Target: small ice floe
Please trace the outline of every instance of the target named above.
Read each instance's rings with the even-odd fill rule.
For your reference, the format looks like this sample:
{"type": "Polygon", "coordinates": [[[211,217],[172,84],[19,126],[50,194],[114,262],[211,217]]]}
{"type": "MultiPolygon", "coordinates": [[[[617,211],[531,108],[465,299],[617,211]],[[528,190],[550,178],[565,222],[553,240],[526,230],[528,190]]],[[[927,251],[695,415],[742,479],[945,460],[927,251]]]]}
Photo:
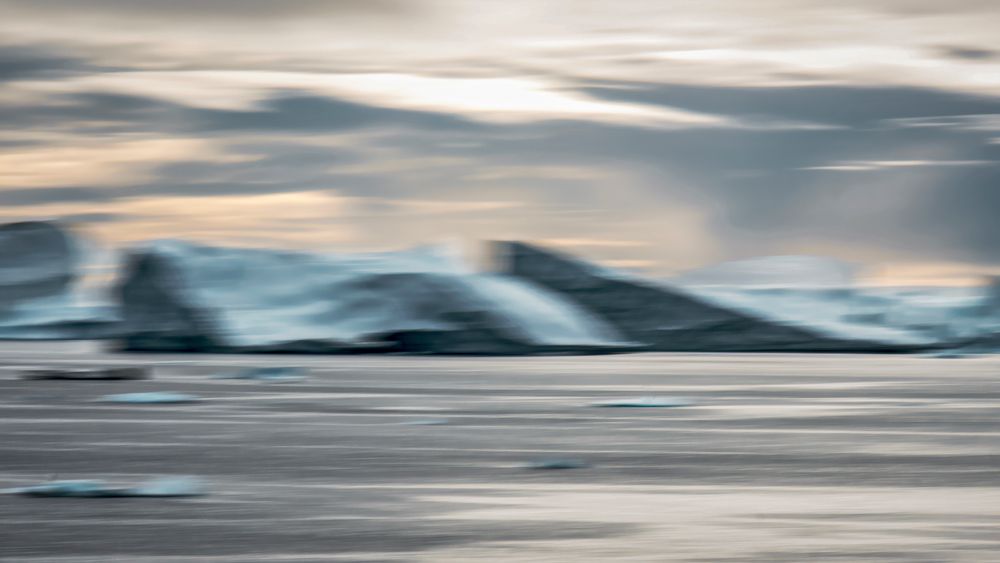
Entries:
{"type": "Polygon", "coordinates": [[[215,378],[220,379],[232,379],[251,380],[280,383],[285,383],[300,382],[305,380],[307,372],[304,368],[292,367],[264,367],[260,368],[250,368],[244,369],[234,372],[217,375],[215,378]]]}
{"type": "Polygon", "coordinates": [[[941,350],[930,353],[925,356],[929,358],[944,359],[956,359],[967,358],[969,354],[956,350],[941,350]]]}
{"type": "Polygon", "coordinates": [[[445,425],[451,423],[448,419],[441,418],[439,419],[422,419],[406,421],[397,424],[404,425],[420,426],[431,425],[445,425]]]}
{"type": "Polygon", "coordinates": [[[149,370],[143,367],[78,368],[40,367],[25,370],[21,372],[20,378],[26,380],[61,380],[84,381],[104,381],[137,380],[150,379],[149,370]]]}
{"type": "Polygon", "coordinates": [[[98,400],[102,402],[129,404],[165,404],[192,403],[202,400],[199,396],[181,393],[171,392],[141,392],[137,393],[131,393],[107,395],[98,400]]]}
{"type": "Polygon", "coordinates": [[[206,486],[201,480],[191,477],[168,477],[155,479],[130,487],[120,487],[112,486],[101,480],[58,480],[25,487],[8,489],[0,491],[4,493],[40,497],[108,498],[135,497],[184,497],[201,496],[206,494],[206,486]]]}
{"type": "Polygon", "coordinates": [[[590,406],[597,407],[627,408],[674,407],[682,407],[694,405],[694,401],[685,398],[677,397],[656,397],[648,396],[646,397],[601,401],[590,403],[590,406]]]}
{"type": "Polygon", "coordinates": [[[533,470],[551,470],[574,469],[589,468],[590,464],[584,460],[569,458],[544,458],[525,463],[523,468],[533,470]]]}

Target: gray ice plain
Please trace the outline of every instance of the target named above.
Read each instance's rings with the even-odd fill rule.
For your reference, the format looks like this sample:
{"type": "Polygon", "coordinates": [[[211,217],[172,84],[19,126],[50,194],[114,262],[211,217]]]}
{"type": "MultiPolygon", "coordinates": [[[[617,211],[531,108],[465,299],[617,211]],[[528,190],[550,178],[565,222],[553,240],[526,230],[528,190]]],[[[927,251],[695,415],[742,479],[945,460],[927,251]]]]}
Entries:
{"type": "Polygon", "coordinates": [[[90,267],[84,245],[57,223],[23,223],[0,228],[0,336],[17,341],[0,341],[0,420],[0,561],[39,563],[129,562],[526,561],[839,561],[993,561],[1000,550],[1000,387],[996,351],[1000,329],[1000,288],[856,288],[849,267],[815,257],[772,257],[721,265],[672,280],[647,280],[527,243],[497,243],[494,271],[474,272],[446,246],[370,255],[325,255],[159,241],[128,248],[100,303],[80,288],[90,267]]]}

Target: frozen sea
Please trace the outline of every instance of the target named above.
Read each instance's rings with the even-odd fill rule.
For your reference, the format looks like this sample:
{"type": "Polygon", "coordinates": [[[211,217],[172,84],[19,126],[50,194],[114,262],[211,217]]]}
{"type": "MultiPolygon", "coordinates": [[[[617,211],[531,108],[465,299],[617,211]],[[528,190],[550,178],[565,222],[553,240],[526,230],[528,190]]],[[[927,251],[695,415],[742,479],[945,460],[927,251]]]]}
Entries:
{"type": "Polygon", "coordinates": [[[554,562],[825,562],[1000,562],[1000,358],[939,359],[919,356],[767,354],[642,354],[607,356],[503,358],[477,357],[108,354],[90,342],[0,342],[0,489],[59,479],[97,478],[127,484],[157,476],[194,475],[207,480],[211,495],[187,499],[96,499],[0,497],[0,561],[24,563],[434,562],[497,561],[554,562]],[[106,382],[19,381],[19,368],[35,366],[147,365],[154,369],[153,380],[106,382]],[[300,366],[311,370],[304,383],[274,383],[211,378],[243,367],[300,366]],[[123,405],[96,402],[106,394],[169,391],[200,395],[204,402],[173,405],[123,405]],[[687,398],[695,404],[674,408],[594,408],[589,403],[642,397],[687,398]],[[582,466],[563,470],[526,470],[536,460],[579,460],[582,466]]]}

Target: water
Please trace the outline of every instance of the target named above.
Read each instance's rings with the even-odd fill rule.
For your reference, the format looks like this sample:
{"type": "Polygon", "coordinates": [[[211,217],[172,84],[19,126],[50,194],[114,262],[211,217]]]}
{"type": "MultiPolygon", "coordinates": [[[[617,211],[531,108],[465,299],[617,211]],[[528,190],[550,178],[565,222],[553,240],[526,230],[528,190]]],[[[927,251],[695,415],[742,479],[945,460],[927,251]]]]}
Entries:
{"type": "Polygon", "coordinates": [[[21,486],[53,478],[133,482],[164,475],[198,475],[209,484],[210,496],[194,499],[0,499],[0,560],[21,562],[370,561],[990,561],[1000,549],[1000,361],[989,357],[946,360],[911,356],[647,354],[597,357],[469,358],[339,356],[107,355],[88,342],[0,344],[5,371],[0,372],[0,488],[21,486]],[[137,364],[154,366],[152,381],[82,382],[18,381],[18,365],[76,366],[137,364]],[[288,387],[210,377],[241,366],[308,366],[311,379],[288,387]],[[104,395],[164,388],[205,397],[196,405],[104,405],[91,400],[104,395]],[[693,406],[664,409],[593,409],[588,403],[645,396],[682,396],[694,400],[693,406]],[[588,466],[568,471],[526,471],[524,463],[549,458],[584,460],[588,466]],[[449,420],[445,425],[400,424],[429,417],[449,420]]]}

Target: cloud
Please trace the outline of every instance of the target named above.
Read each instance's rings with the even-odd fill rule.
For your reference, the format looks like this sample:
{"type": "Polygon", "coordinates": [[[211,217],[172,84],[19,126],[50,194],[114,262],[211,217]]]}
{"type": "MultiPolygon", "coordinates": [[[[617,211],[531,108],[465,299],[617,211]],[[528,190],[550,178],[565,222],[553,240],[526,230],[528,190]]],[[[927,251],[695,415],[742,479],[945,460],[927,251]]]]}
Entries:
{"type": "Polygon", "coordinates": [[[884,124],[902,127],[941,123],[972,123],[978,120],[985,120],[993,114],[1000,116],[1000,98],[976,96],[923,88],[825,85],[817,86],[755,87],[705,86],[685,84],[665,84],[609,82],[593,84],[583,91],[600,98],[656,105],[663,104],[692,111],[747,119],[756,117],[763,121],[814,123],[853,127],[867,127],[884,124]]]}
{"type": "Polygon", "coordinates": [[[401,110],[378,107],[317,96],[288,93],[269,98],[252,109],[244,110],[204,109],[192,110],[190,114],[196,128],[203,131],[231,131],[250,130],[307,132],[344,130],[381,125],[467,129],[475,128],[475,124],[462,118],[439,113],[401,110]]]}
{"type": "Polygon", "coordinates": [[[105,190],[85,187],[53,187],[45,188],[5,189],[0,191],[0,205],[9,207],[20,206],[37,206],[58,203],[76,203],[80,202],[93,203],[101,203],[114,199],[113,195],[105,190]]]}
{"type": "Polygon", "coordinates": [[[833,164],[798,168],[802,170],[829,171],[860,172],[919,167],[980,166],[993,166],[1000,165],[1000,162],[987,160],[887,160],[883,161],[869,160],[861,160],[857,161],[846,161],[833,164]]]}
{"type": "Polygon", "coordinates": [[[71,14],[84,17],[99,14],[103,17],[126,19],[135,18],[166,18],[188,20],[207,18],[231,20],[311,17],[337,15],[395,15],[412,13],[413,1],[387,0],[173,0],[167,2],[157,0],[1,0],[0,4],[12,14],[45,16],[71,14]],[[80,14],[81,9],[86,10],[86,14],[80,14]]]}
{"type": "Polygon", "coordinates": [[[350,247],[388,247],[460,232],[466,238],[528,238],[554,241],[594,259],[646,266],[654,274],[757,253],[830,252],[846,259],[941,264],[964,260],[985,268],[1000,261],[992,195],[999,183],[1000,77],[994,2],[966,0],[945,4],[928,0],[767,0],[683,3],[643,0],[615,3],[429,0],[425,1],[0,0],[7,46],[0,58],[0,203],[6,216],[78,217],[113,242],[161,236],[190,236],[219,242],[350,247]]]}
{"type": "Polygon", "coordinates": [[[550,239],[542,239],[535,242],[550,246],[572,248],[632,248],[649,246],[651,243],[647,241],[624,240],[604,239],[572,238],[554,238],[550,239]]]}
{"type": "Polygon", "coordinates": [[[218,162],[231,162],[239,158],[220,153],[210,142],[195,138],[155,138],[135,139],[127,138],[121,140],[85,139],[15,148],[0,153],[0,189],[7,187],[16,188],[58,186],[74,184],[126,185],[142,181],[153,167],[172,160],[185,159],[196,156],[218,162]]]}
{"type": "Polygon", "coordinates": [[[903,128],[933,128],[950,129],[962,131],[1000,131],[1000,112],[993,113],[954,115],[935,115],[927,117],[904,118],[888,119],[884,123],[889,126],[903,128]]]}
{"type": "Polygon", "coordinates": [[[111,213],[93,212],[91,213],[80,213],[63,215],[57,218],[62,221],[74,223],[108,223],[126,220],[127,216],[121,214],[111,213]]]}
{"type": "Polygon", "coordinates": [[[95,69],[86,60],[60,53],[44,47],[35,45],[20,45],[0,44],[0,83],[31,78],[58,77],[68,73],[95,69]]]}
{"type": "Polygon", "coordinates": [[[973,47],[951,46],[944,46],[939,48],[940,52],[947,57],[972,60],[987,60],[996,58],[1000,53],[994,49],[990,49],[973,47]]]}
{"type": "Polygon", "coordinates": [[[666,107],[599,100],[538,78],[515,77],[503,78],[447,77],[397,73],[316,73],[260,71],[134,71],[130,72],[111,72],[56,81],[22,81],[13,86],[15,94],[24,99],[72,94],[107,94],[154,99],[166,103],[219,111],[240,112],[254,111],[277,91],[292,91],[339,100],[341,118],[362,117],[357,115],[360,104],[404,111],[444,114],[489,123],[520,123],[541,120],[577,120],[625,124],[642,127],[691,127],[726,125],[725,120],[716,116],[666,107]]]}

